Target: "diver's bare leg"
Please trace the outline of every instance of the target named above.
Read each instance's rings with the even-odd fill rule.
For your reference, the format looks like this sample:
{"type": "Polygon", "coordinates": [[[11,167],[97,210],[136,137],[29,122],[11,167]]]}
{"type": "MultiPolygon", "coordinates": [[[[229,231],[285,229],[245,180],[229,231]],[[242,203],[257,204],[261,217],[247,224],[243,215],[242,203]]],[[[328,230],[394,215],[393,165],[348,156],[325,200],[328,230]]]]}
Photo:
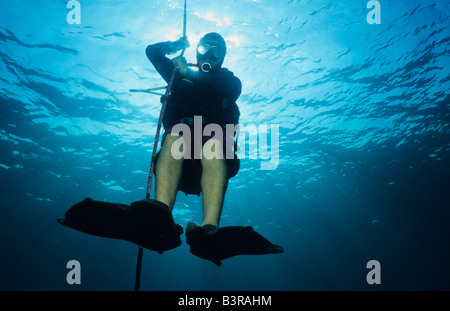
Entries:
{"type": "MultiPolygon", "coordinates": [[[[204,155],[201,160],[202,166],[202,173],[201,184],[203,196],[203,221],[202,226],[209,224],[218,227],[228,180],[225,159],[207,159],[204,155]]],[[[203,146],[206,147],[208,143],[212,143],[213,139],[211,139],[203,146]]],[[[216,146],[220,146],[222,151],[221,142],[217,142],[216,146]]]]}
{"type": "Polygon", "coordinates": [[[174,159],[171,152],[172,145],[180,136],[176,136],[168,135],[165,140],[157,163],[156,172],[156,200],[165,203],[172,210],[174,205],[182,172],[183,159],[174,159]]]}

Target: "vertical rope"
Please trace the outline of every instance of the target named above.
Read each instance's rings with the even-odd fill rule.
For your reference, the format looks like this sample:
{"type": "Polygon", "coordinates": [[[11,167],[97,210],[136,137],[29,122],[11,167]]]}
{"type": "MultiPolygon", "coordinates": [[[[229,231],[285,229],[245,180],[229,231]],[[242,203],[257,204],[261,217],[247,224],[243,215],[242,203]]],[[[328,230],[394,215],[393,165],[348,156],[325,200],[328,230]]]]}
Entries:
{"type": "MultiPolygon", "coordinates": [[[[162,122],[166,108],[168,100],[170,96],[173,83],[178,68],[174,65],[174,66],[164,97],[164,101],[160,113],[153,148],[149,174],[146,192],[146,199],[150,198],[152,184],[153,174],[155,166],[157,150],[160,135],[161,127],[162,122]]],[[[140,281],[141,271],[143,252],[143,247],[139,246],[137,263],[135,285],[135,291],[140,291],[140,281]]],[[[183,37],[186,38],[186,0],[185,0],[184,9],[183,37]]],[[[184,47],[180,56],[184,56],[185,48],[184,47]]]]}
{"type": "MultiPolygon", "coordinates": [[[[156,158],[156,153],[158,145],[161,128],[162,121],[170,94],[175,75],[176,75],[177,68],[175,65],[164,96],[164,101],[161,109],[156,132],[153,148],[149,174],[146,193],[146,198],[148,199],[150,198],[152,182],[156,158]]],[[[140,291],[140,279],[142,262],[143,252],[143,247],[139,246],[137,263],[136,274],[135,287],[135,291],[140,291]]]]}
{"type": "Polygon", "coordinates": [[[162,122],[166,108],[168,100],[170,96],[172,86],[175,76],[177,69],[175,65],[164,96],[164,101],[160,112],[155,139],[153,147],[152,156],[148,180],[146,194],[146,198],[148,199],[150,198],[152,183],[153,176],[155,165],[157,150],[160,135],[161,127],[162,122]]]}
{"type": "MultiPolygon", "coordinates": [[[[147,185],[146,198],[150,198],[152,182],[153,174],[155,165],[156,157],[156,153],[159,140],[160,133],[162,120],[163,119],[166,107],[171,91],[177,68],[175,65],[164,96],[164,101],[160,113],[155,140],[153,148],[149,176],[147,185]]],[[[187,39],[186,38],[186,20],[187,0],[185,0],[184,5],[184,11],[183,34],[183,38],[187,39]]],[[[184,54],[186,48],[184,47],[180,55],[181,58],[184,54]]]]}
{"type": "Polygon", "coordinates": [[[135,289],[135,291],[139,291],[140,289],[140,283],[141,269],[143,253],[143,247],[141,246],[139,246],[138,254],[138,258],[136,272],[135,289]]]}

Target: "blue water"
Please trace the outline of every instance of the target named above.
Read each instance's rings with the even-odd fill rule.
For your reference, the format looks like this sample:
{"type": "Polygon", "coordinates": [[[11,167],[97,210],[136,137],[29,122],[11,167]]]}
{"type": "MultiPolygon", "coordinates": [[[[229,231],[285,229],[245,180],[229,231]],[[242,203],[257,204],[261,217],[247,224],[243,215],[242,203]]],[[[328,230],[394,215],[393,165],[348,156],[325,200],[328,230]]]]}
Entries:
{"type": "MultiPolygon", "coordinates": [[[[367,23],[367,1],[281,1],[259,0],[231,1],[189,0],[186,30],[192,47],[204,33],[219,31],[228,42],[228,55],[224,64],[242,80],[244,90],[239,100],[242,124],[275,124],[279,126],[279,166],[274,170],[261,170],[262,157],[242,159],[240,173],[230,181],[220,225],[250,225],[286,250],[282,255],[242,256],[225,260],[221,268],[190,254],[183,235],[183,246],[163,254],[144,251],[141,290],[450,290],[450,186],[450,52],[450,1],[381,0],[381,24],[367,23]],[[366,280],[368,260],[381,262],[381,284],[369,285],[366,280]]],[[[127,204],[144,197],[160,103],[159,98],[149,94],[128,93],[128,89],[165,86],[143,53],[148,44],[180,38],[182,31],[183,1],[81,1],[81,24],[67,24],[67,1],[1,1],[0,18],[0,290],[133,290],[138,246],[127,242],[98,238],[63,227],[56,222],[70,206],[86,197],[127,204]],[[66,263],[73,258],[81,263],[81,285],[68,285],[66,263]]],[[[174,213],[175,220],[184,226],[190,221],[201,222],[201,198],[179,194],[174,213]]],[[[195,49],[191,47],[185,55],[189,62],[195,61],[195,49]]]]}

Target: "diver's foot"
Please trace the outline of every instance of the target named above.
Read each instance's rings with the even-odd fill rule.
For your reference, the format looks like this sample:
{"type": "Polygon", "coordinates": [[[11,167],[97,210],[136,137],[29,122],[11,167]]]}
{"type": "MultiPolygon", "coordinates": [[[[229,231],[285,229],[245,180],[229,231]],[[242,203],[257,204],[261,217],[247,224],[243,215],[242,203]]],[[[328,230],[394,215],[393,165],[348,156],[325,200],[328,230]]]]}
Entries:
{"type": "Polygon", "coordinates": [[[66,212],[64,219],[58,219],[58,222],[68,227],[90,234],[102,237],[126,240],[148,249],[156,251],[159,253],[175,248],[181,245],[181,240],[180,236],[183,232],[182,226],[175,224],[171,211],[168,206],[158,201],[147,199],[134,202],[130,205],[120,204],[87,199],[74,205],[66,212]]]}
{"type": "Polygon", "coordinates": [[[221,260],[238,255],[252,255],[275,254],[284,252],[284,249],[280,246],[272,243],[249,227],[235,226],[218,228],[210,223],[203,226],[198,226],[194,223],[190,222],[186,229],[186,241],[190,246],[191,253],[201,258],[209,260],[219,266],[221,265],[221,260]]]}
{"type": "Polygon", "coordinates": [[[218,229],[218,227],[214,225],[210,224],[205,224],[207,225],[203,225],[202,228],[203,228],[205,233],[211,235],[212,235],[216,233],[217,233],[218,229]]]}
{"type": "Polygon", "coordinates": [[[131,203],[131,212],[135,218],[140,220],[141,224],[141,228],[145,228],[145,232],[138,228],[132,228],[129,233],[138,236],[142,236],[146,243],[140,245],[147,248],[158,251],[159,253],[176,247],[181,245],[181,241],[180,236],[183,232],[183,226],[175,224],[170,208],[162,202],[150,199],[145,199],[131,203]]]}
{"type": "Polygon", "coordinates": [[[216,226],[211,224],[207,224],[200,226],[199,226],[192,222],[189,222],[186,229],[186,233],[190,232],[195,229],[201,229],[202,232],[207,234],[210,235],[216,234],[219,228],[216,226]]]}

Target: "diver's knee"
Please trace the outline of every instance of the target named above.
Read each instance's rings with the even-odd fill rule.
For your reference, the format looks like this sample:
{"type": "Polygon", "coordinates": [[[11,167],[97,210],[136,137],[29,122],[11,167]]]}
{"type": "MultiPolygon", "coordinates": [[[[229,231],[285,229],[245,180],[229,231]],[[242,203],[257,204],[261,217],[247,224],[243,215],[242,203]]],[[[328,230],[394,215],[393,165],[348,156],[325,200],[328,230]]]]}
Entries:
{"type": "Polygon", "coordinates": [[[209,173],[216,174],[214,175],[220,176],[226,173],[226,164],[224,159],[213,158],[211,159],[207,159],[203,157],[201,161],[203,172],[208,174],[209,173]]]}

